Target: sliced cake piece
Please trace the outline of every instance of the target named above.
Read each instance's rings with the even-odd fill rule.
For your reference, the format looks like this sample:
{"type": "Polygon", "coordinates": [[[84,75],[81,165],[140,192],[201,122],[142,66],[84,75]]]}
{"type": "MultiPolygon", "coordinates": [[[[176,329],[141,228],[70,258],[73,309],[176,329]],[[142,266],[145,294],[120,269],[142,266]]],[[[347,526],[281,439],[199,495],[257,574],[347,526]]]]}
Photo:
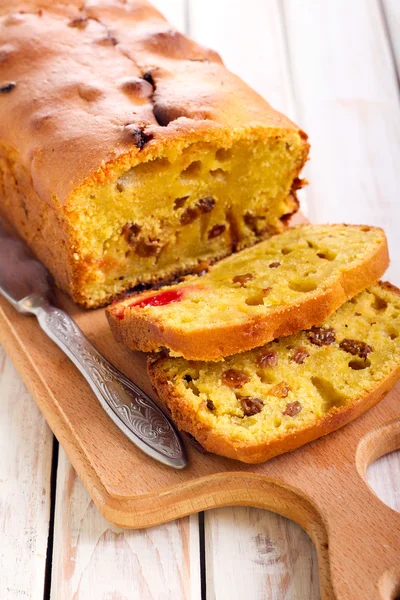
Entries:
{"type": "Polygon", "coordinates": [[[321,322],[346,301],[379,279],[388,266],[387,244],[384,232],[378,228],[363,226],[329,225],[306,225],[290,229],[259,244],[212,265],[206,273],[190,277],[181,283],[127,298],[111,306],[107,312],[112,331],[117,339],[130,348],[145,351],[156,351],[165,346],[172,354],[194,360],[220,360],[226,356],[254,348],[280,336],[286,336],[321,322]]]}
{"type": "Polygon", "coordinates": [[[236,355],[218,363],[199,362],[159,355],[149,358],[148,370],[153,386],[170,410],[175,421],[181,429],[192,434],[208,451],[250,463],[258,463],[301,446],[346,424],[380,401],[400,376],[400,291],[389,284],[376,284],[346,303],[321,325],[272,342],[259,349],[236,355]]]}

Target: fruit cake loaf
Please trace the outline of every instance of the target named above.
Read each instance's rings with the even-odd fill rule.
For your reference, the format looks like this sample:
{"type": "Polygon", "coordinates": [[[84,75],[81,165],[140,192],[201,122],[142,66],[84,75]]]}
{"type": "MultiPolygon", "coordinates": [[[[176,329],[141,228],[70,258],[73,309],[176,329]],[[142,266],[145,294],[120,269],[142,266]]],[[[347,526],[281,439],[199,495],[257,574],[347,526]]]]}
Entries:
{"type": "Polygon", "coordinates": [[[175,355],[194,360],[220,360],[225,356],[260,346],[277,337],[289,335],[322,321],[347,300],[378,280],[388,267],[388,254],[385,234],[381,229],[366,226],[326,225],[304,225],[291,228],[256,245],[212,265],[206,273],[200,276],[191,276],[181,283],[167,287],[157,292],[147,292],[127,298],[107,308],[108,319],[115,337],[129,348],[155,352],[164,346],[175,355]]]}
{"type": "Polygon", "coordinates": [[[89,307],[106,303],[115,295],[139,283],[169,280],[177,273],[194,269],[199,261],[222,257],[284,229],[291,214],[297,210],[296,190],[302,185],[299,175],[309,152],[306,135],[285,117],[271,108],[261,97],[225,68],[219,56],[173,29],[157,10],[142,0],[2,0],[0,8],[0,214],[10,222],[52,272],[58,284],[78,302],[89,307]]]}
{"type": "Polygon", "coordinates": [[[156,355],[149,357],[148,370],[152,383],[160,397],[170,410],[173,418],[181,429],[192,434],[208,451],[250,463],[258,463],[301,446],[346,424],[380,401],[400,376],[400,291],[389,284],[376,284],[343,305],[321,325],[285,338],[278,339],[259,349],[236,355],[218,363],[199,362],[156,355]]]}

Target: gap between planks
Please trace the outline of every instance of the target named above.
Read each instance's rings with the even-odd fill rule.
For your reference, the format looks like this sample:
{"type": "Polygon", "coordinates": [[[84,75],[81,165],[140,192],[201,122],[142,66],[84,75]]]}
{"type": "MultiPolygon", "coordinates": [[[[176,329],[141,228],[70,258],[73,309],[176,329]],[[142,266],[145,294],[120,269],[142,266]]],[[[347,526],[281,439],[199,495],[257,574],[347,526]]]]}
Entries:
{"type": "Polygon", "coordinates": [[[43,597],[44,589],[47,545],[49,532],[50,506],[50,480],[53,435],[25,387],[13,364],[0,345],[0,541],[0,598],[13,600],[22,597],[38,599],[43,597]]]}

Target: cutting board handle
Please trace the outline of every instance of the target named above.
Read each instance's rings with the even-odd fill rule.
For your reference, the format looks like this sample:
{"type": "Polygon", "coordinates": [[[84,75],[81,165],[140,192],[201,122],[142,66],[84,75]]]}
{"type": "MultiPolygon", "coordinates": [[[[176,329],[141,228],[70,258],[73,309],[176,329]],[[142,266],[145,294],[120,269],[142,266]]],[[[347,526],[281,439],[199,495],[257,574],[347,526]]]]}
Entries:
{"type": "Polygon", "coordinates": [[[317,548],[319,556],[322,594],[323,598],[339,600],[395,600],[400,597],[400,514],[383,503],[368,485],[365,475],[367,467],[379,457],[400,447],[400,419],[365,435],[355,451],[354,462],[349,462],[341,469],[327,469],[320,481],[321,490],[303,490],[312,501],[321,520],[322,527],[309,531],[317,548]]]}
{"type": "MultiPolygon", "coordinates": [[[[326,506],[321,515],[326,527],[328,540],[326,549],[328,556],[331,584],[334,593],[325,596],[337,600],[353,600],[364,599],[395,600],[400,594],[400,515],[381,503],[372,492],[359,491],[361,492],[350,500],[354,510],[348,511],[352,518],[344,518],[340,511],[334,512],[334,506],[326,506]]],[[[338,490],[336,502],[341,503],[340,489],[338,490]]]]}

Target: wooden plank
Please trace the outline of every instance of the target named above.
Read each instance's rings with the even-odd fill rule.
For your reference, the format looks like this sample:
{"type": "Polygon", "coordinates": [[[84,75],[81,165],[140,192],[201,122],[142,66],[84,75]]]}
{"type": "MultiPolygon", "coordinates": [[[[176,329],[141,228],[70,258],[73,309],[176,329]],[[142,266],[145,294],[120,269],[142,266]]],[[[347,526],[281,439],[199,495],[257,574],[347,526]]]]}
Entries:
{"type": "Polygon", "coordinates": [[[173,0],[171,3],[171,0],[151,0],[151,4],[157,8],[166,18],[172,25],[181,31],[185,31],[186,25],[186,0],[173,0]]]}
{"type": "Polygon", "coordinates": [[[51,594],[51,599],[101,600],[111,598],[125,598],[143,600],[166,598],[188,600],[200,600],[200,572],[198,526],[198,519],[196,515],[153,528],[133,531],[119,529],[103,519],[71,466],[62,449],[60,449],[57,481],[54,547],[51,594]]]}
{"type": "MultiPolygon", "coordinates": [[[[243,507],[236,507],[209,511],[205,515],[206,568],[207,598],[228,598],[232,600],[246,597],[273,600],[285,598],[307,598],[311,600],[319,598],[319,581],[316,557],[312,542],[302,529],[293,522],[267,511],[243,507]]],[[[229,68],[240,76],[270,102],[274,107],[295,119],[296,115],[295,103],[292,93],[289,66],[278,0],[252,0],[251,6],[245,0],[189,0],[189,30],[192,37],[201,43],[217,50],[229,68]]],[[[304,212],[306,198],[303,194],[302,200],[304,212]]]]}
{"type": "Polygon", "coordinates": [[[38,599],[43,597],[45,582],[45,572],[50,510],[50,482],[52,455],[52,434],[4,350],[0,346],[0,539],[0,598],[8,599],[25,598],[38,599]]]}
{"type": "Polygon", "coordinates": [[[384,16],[386,20],[389,35],[392,46],[394,58],[397,67],[397,71],[400,77],[400,3],[396,0],[383,0],[384,16]]]}
{"type": "Polygon", "coordinates": [[[388,41],[378,0],[339,0],[332,2],[286,0],[284,4],[288,46],[299,120],[309,134],[312,147],[307,173],[309,181],[308,198],[310,205],[310,219],[315,222],[333,221],[357,223],[361,221],[384,227],[389,237],[392,261],[387,277],[400,284],[400,254],[398,250],[398,224],[400,220],[400,169],[400,110],[398,90],[388,41]]]}
{"type": "Polygon", "coordinates": [[[294,598],[311,600],[319,598],[319,581],[317,569],[317,557],[311,541],[303,529],[293,522],[271,512],[241,507],[217,509],[206,514],[207,520],[205,533],[206,551],[207,594],[208,600],[253,598],[257,599],[280,600],[284,598],[294,598]]]}
{"type": "MultiPolygon", "coordinates": [[[[199,527],[197,515],[182,519],[147,530],[133,531],[122,530],[106,522],[101,516],[62,450],[60,449],[57,477],[56,505],[51,595],[52,599],[98,600],[112,598],[133,598],[143,600],[166,598],[188,600],[199,600],[201,595],[199,527]]],[[[153,2],[172,24],[182,30],[185,26],[184,0],[158,0],[153,2]]]]}
{"type": "Polygon", "coordinates": [[[373,489],[379,498],[389,506],[395,510],[400,511],[400,451],[395,451],[380,458],[369,467],[367,471],[367,479],[369,484],[373,489]]]}
{"type": "Polygon", "coordinates": [[[190,34],[195,40],[218,51],[229,69],[237,74],[270,102],[273,107],[295,119],[295,106],[292,94],[279,4],[279,0],[251,0],[251,3],[241,0],[189,0],[188,23],[190,34]]]}

